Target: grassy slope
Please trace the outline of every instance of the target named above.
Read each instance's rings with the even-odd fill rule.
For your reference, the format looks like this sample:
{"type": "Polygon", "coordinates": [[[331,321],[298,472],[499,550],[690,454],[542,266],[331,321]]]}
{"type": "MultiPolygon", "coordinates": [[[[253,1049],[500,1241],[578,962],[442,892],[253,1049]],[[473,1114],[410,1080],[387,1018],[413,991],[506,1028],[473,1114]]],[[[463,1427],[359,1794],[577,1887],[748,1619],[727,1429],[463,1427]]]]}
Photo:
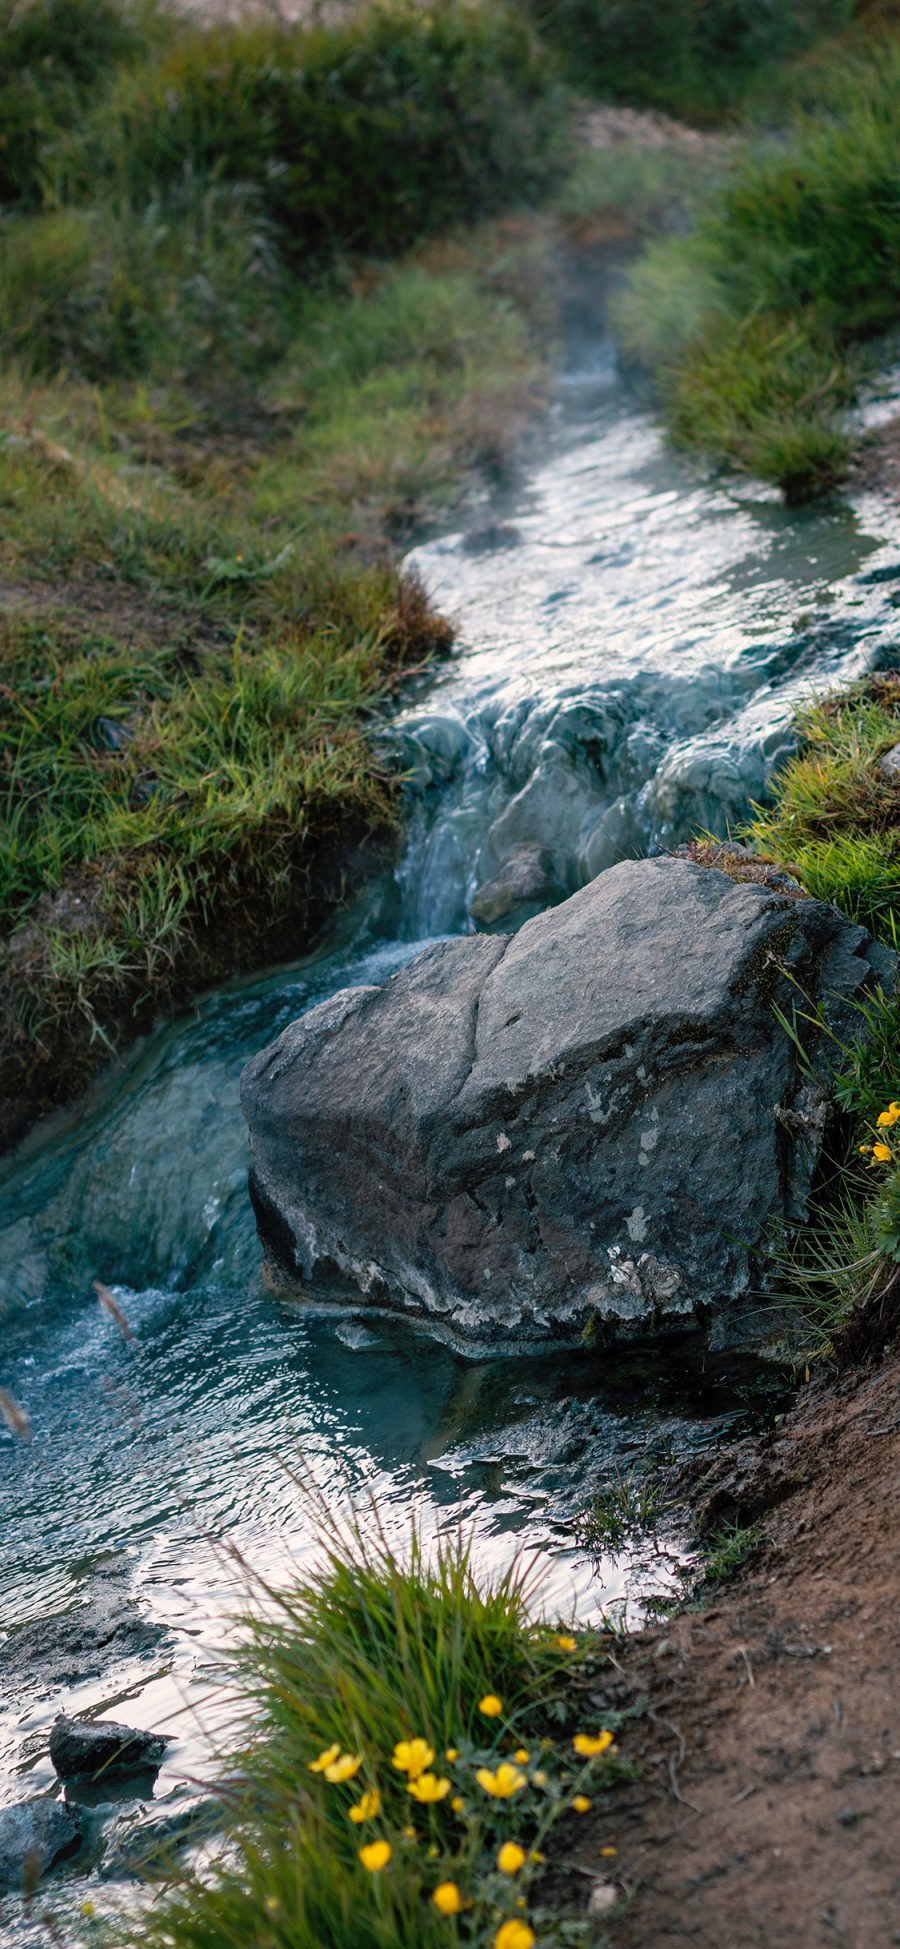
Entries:
{"type": "Polygon", "coordinates": [[[565,142],[565,104],[527,29],[500,9],[489,21],[445,0],[428,15],[402,4],[313,37],[271,25],[206,33],[174,27],[162,14],[62,0],[32,0],[30,61],[22,61],[20,8],[0,36],[0,84],[10,111],[5,220],[0,224],[2,721],[5,844],[0,869],[0,1087],[7,1137],[30,1111],[72,1096],[119,1037],[193,986],[298,949],[354,864],[354,843],[392,828],[395,795],[369,745],[365,725],[405,671],[448,644],[449,630],[395,568],[394,545],[427,510],[505,454],[539,397],[552,316],[537,295],[536,258],[545,266],[553,242],[540,224],[482,227],[390,260],[383,251],[472,208],[476,173],[484,207],[538,191],[558,172],[565,142]],[[255,179],[230,182],[221,161],[234,129],[221,110],[228,83],[252,99],[255,179]],[[340,196],[370,213],[358,239],[383,255],[336,259],[329,212],[340,196]],[[302,126],[306,148],[281,159],[294,126],[284,104],[298,78],[320,98],[302,126]],[[419,158],[420,204],[410,207],[396,160],[419,158]],[[94,62],[65,82],[78,32],[94,62]],[[122,103],[138,98],[144,119],[125,141],[122,103]],[[468,174],[459,183],[447,165],[464,136],[468,174]],[[83,143],[92,155],[93,186],[75,181],[83,143]],[[172,167],[170,115],[180,115],[176,171],[172,167]],[[368,195],[355,180],[365,148],[368,195]]]}

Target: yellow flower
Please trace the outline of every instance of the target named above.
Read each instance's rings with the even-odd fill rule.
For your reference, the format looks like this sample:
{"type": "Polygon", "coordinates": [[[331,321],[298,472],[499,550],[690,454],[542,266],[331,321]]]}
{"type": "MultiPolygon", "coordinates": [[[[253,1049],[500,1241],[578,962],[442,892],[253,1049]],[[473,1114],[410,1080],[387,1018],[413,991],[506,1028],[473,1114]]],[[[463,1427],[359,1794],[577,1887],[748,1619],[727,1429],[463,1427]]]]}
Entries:
{"type": "Polygon", "coordinates": [[[578,1814],[584,1814],[590,1811],[592,1804],[590,1798],[582,1794],[578,1794],[572,1799],[571,1806],[578,1814]]]}
{"type": "Polygon", "coordinates": [[[414,1840],[417,1839],[417,1829],[412,1825],[406,1825],[403,1830],[404,1836],[408,1839],[414,1840]]]}
{"type": "Polygon", "coordinates": [[[876,1142],[872,1148],[873,1160],[880,1162],[890,1162],[892,1157],[891,1149],[884,1142],[876,1142]]]}
{"type": "Polygon", "coordinates": [[[409,1779],[407,1791],[421,1803],[428,1804],[443,1800],[452,1785],[447,1777],[440,1778],[432,1772],[424,1772],[414,1779],[409,1779]]]}
{"type": "Polygon", "coordinates": [[[446,1750],[445,1757],[447,1762],[453,1764],[459,1757],[458,1749],[452,1747],[447,1749],[446,1750]]]}
{"type": "Polygon", "coordinates": [[[615,1846],[608,1846],[601,1848],[600,1853],[602,1858],[612,1858],[616,1856],[617,1850],[615,1846]]]}
{"type": "Polygon", "coordinates": [[[308,1763],[308,1770],[318,1773],[324,1772],[328,1766],[336,1761],[340,1753],[340,1745],[336,1742],[324,1751],[315,1759],[308,1763]]]}
{"type": "Polygon", "coordinates": [[[530,1859],[537,1864],[545,1864],[546,1860],[546,1856],[539,1850],[533,1849],[530,1853],[530,1859]]]}
{"type": "Polygon", "coordinates": [[[443,1914],[450,1915],[459,1913],[464,1905],[459,1888],[455,1882],[449,1881],[440,1884],[433,1892],[431,1899],[436,1908],[443,1914]]]}
{"type": "Polygon", "coordinates": [[[537,1939],[528,1924],[517,1917],[502,1924],[494,1940],[494,1949],[533,1949],[537,1939]]]}
{"type": "Polygon", "coordinates": [[[281,1903],[278,1897],[270,1895],[265,1898],[264,1905],[268,1913],[275,1916],[281,1913],[281,1903]]]}
{"type": "Polygon", "coordinates": [[[96,1913],[96,1908],[94,1902],[90,1900],[86,1900],[81,1906],[80,1912],[88,1919],[92,1918],[96,1913]]]}
{"type": "Polygon", "coordinates": [[[359,1849],[359,1858],[364,1868],[371,1873],[378,1872],[386,1866],[391,1858],[391,1847],[389,1843],[383,1840],[376,1840],[359,1849]]]}
{"type": "Polygon", "coordinates": [[[392,1764],[399,1770],[406,1773],[412,1778],[416,1778],[433,1764],[435,1754],[424,1738],[418,1737],[408,1741],[399,1742],[395,1747],[392,1764]]]}
{"type": "Polygon", "coordinates": [[[514,1752],[514,1760],[520,1764],[525,1764],[529,1761],[530,1755],[527,1749],[521,1747],[514,1752]]]}
{"type": "Polygon", "coordinates": [[[500,1847],[497,1858],[497,1866],[505,1874],[514,1875],[521,1869],[527,1857],[524,1849],[516,1843],[508,1841],[500,1847]]]}
{"type": "Polygon", "coordinates": [[[505,1761],[500,1763],[493,1774],[488,1768],[479,1768],[476,1774],[477,1781],[490,1796],[500,1798],[509,1798],[527,1785],[525,1777],[519,1769],[511,1763],[505,1761]]]}
{"type": "Polygon", "coordinates": [[[497,1695],[489,1693],[480,1700],[478,1709],[486,1717],[493,1718],[501,1715],[503,1710],[503,1702],[497,1695]]]}
{"type": "Polygon", "coordinates": [[[900,1103],[895,1101],[890,1103],[889,1108],[878,1115],[877,1122],[877,1128],[890,1128],[900,1120],[900,1103]]]}
{"type": "Polygon", "coordinates": [[[533,1778],[535,1786],[542,1788],[547,1784],[547,1775],[542,1769],[534,1773],[533,1778]]]}
{"type": "Polygon", "coordinates": [[[577,1650],[577,1642],[575,1638],[570,1635],[564,1634],[558,1634],[555,1639],[557,1648],[565,1652],[573,1652],[577,1650]]]}
{"type": "Polygon", "coordinates": [[[574,1736],[572,1743],[575,1751],[579,1756],[587,1759],[596,1757],[606,1752],[613,1742],[613,1733],[605,1730],[596,1735],[580,1733],[574,1736]]]}
{"type": "Polygon", "coordinates": [[[871,1146],[866,1144],[862,1144],[858,1147],[860,1155],[867,1155],[871,1153],[871,1146]]]}
{"type": "Polygon", "coordinates": [[[344,1753],[324,1768],[324,1777],[329,1783],[336,1784],[343,1783],[353,1778],[360,1769],[363,1760],[360,1756],[344,1753]]]}
{"type": "Polygon", "coordinates": [[[454,1812],[458,1814],[463,1813],[465,1804],[463,1798],[457,1795],[451,1801],[451,1807],[454,1812]]]}
{"type": "Polygon", "coordinates": [[[352,1822],[359,1824],[377,1816],[380,1810],[380,1796],[377,1790],[365,1791],[358,1802],[349,1809],[349,1817],[352,1822]]]}

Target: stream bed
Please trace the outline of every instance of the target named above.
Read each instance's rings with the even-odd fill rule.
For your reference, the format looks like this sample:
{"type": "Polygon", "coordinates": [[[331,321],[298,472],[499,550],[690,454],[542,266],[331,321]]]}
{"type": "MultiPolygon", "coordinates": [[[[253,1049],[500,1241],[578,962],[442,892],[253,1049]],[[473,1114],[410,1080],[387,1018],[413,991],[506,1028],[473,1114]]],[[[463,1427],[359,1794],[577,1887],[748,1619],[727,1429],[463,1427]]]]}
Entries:
{"type": "MultiPolygon", "coordinates": [[[[172,1735],[153,1797],[94,1810],[95,1835],[60,1883],[81,1900],[88,1870],[115,1873],[119,1830],[189,1806],[216,1768],[208,1736],[220,1721],[213,1667],[243,1594],[239,1555],[275,1583],[309,1562],[317,1544],[302,1474],[334,1509],[374,1491],[387,1532],[401,1545],[413,1510],[426,1535],[463,1520],[475,1529],[479,1562],[497,1567],[522,1545],[540,1557],[543,1606],[554,1617],[639,1621],[647,1596],[673,1587],[683,1546],[643,1546],[597,1559],[578,1542],[573,1519],[592,1497],[655,1457],[706,1445],[755,1416],[772,1378],[681,1346],[651,1352],[506,1354],[455,1346],[358,1303],[312,1307],[282,1297],[266,1283],[246,1189],[247,1149],[237,1098],[241,1065],[301,1011],[347,984],[384,981],[429,939],[466,929],[476,893],[522,849],[539,850],[554,899],[619,859],[739,822],[790,745],[797,697],[894,657],[900,582],[900,528],[876,499],[791,513],[774,496],[686,461],[670,451],[595,330],[574,330],[541,445],[518,478],[491,491],[464,526],[420,545],[411,558],[438,604],[458,622],[458,650],[383,734],[410,778],[407,852],[390,886],[370,888],[303,963],[216,992],[143,1043],[73,1119],[33,1136],[0,1175],[0,1381],[31,1418],[30,1446],[0,1431],[0,1804],[52,1786],[46,1732],[56,1710],[97,1710],[172,1735]],[[96,1303],[92,1281],[111,1287],[132,1338],[96,1303]]],[[[9,1929],[24,1942],[30,1927],[9,1902],[9,1929]]]]}

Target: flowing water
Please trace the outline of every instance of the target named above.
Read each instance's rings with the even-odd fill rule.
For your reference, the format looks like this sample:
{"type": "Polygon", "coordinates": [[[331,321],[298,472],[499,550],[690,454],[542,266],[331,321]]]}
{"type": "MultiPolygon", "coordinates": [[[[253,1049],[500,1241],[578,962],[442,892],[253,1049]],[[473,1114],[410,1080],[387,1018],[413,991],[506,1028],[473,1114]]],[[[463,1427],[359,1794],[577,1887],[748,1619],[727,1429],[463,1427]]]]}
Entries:
{"type": "Polygon", "coordinates": [[[0,1180],[0,1382],[31,1416],[32,1444],[0,1436],[0,1752],[7,1800],[50,1783],[45,1729],[55,1709],[116,1708],[133,1724],[168,1724],[174,1737],[153,1805],[177,1809],[207,1765],[202,1728],[180,1705],[188,1681],[201,1677],[242,1593],[234,1549],[274,1579],[307,1560],[316,1545],[300,1472],[315,1481],[331,1508],[374,1489],[389,1533],[401,1541],[413,1507],[426,1533],[463,1518],[475,1527],[481,1561],[499,1564],[522,1542],[540,1554],[546,1609],[587,1619],[614,1605],[633,1619],[647,1590],[672,1583],[672,1558],[622,1554],[596,1563],[573,1537],[574,1511],[649,1455],[707,1443],[751,1412],[755,1380],[686,1354],[499,1356],[453,1346],[354,1304],[318,1309],[281,1298],[265,1284],[246,1191],[246,1145],[237,1099],[241,1064],[300,1011],[347,983],[383,981],[428,938],[465,928],[472,894],[520,849],[540,849],[554,898],[616,860],[740,818],[786,748],[798,694],[891,658],[900,578],[900,536],[884,509],[841,503],[805,514],[674,456],[621,377],[608,343],[574,332],[541,452],[515,484],[496,488],[462,531],[422,544],[413,558],[431,593],[460,624],[457,654],[384,734],[411,775],[409,843],[390,896],[371,889],[320,950],[296,967],[218,992],[148,1041],[67,1127],[32,1139],[0,1180]],[[111,1601],[116,1620],[98,1678],[64,1652],[111,1601]],[[128,1339],[92,1295],[94,1278],[112,1287],[134,1337],[128,1339]],[[65,1617],[46,1642],[31,1626],[65,1617]],[[155,1644],[140,1633],[149,1620],[164,1629],[155,1644]]]}

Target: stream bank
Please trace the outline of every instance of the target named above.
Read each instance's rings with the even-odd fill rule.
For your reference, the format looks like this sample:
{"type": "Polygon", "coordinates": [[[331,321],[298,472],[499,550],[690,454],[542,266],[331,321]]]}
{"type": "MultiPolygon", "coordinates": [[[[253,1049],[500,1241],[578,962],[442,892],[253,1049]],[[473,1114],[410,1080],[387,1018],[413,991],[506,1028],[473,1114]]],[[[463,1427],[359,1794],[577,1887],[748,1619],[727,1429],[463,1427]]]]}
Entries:
{"type": "MultiPolygon", "coordinates": [[[[895,1504],[900,1480],[900,1351],[894,1337],[886,1350],[832,1378],[823,1373],[765,1440],[724,1455],[711,1472],[719,1509],[758,1529],[748,1565],[729,1586],[619,1645],[616,1656],[624,1698],[642,1702],[629,1747],[639,1776],[606,1800],[602,1817],[579,1832],[569,1896],[580,1910],[584,1902],[583,1871],[603,1875],[611,1891],[603,1926],[612,1949],[665,1949],[690,1942],[697,1949],[820,1949],[841,1941],[850,1949],[879,1949],[899,1939],[900,1897],[896,1826],[900,1757],[900,1657],[896,1627],[898,1525],[895,1504]]],[[[896,1330],[897,1281],[884,1326],[896,1330]]]]}

